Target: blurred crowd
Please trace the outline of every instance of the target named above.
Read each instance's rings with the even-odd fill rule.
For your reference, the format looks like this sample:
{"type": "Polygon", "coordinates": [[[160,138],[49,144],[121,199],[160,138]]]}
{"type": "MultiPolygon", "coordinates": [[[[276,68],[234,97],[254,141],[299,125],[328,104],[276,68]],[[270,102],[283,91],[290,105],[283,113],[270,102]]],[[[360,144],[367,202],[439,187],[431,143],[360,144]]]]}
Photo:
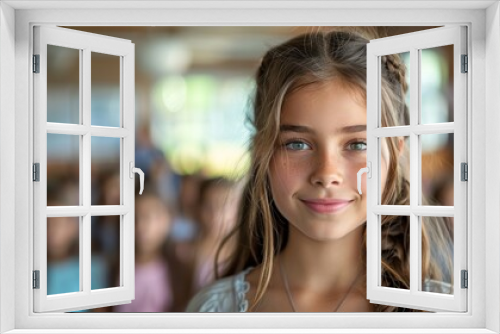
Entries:
{"type": "MultiPolygon", "coordinates": [[[[135,213],[135,299],[129,304],[87,310],[96,312],[183,312],[193,294],[214,280],[216,255],[222,240],[236,224],[238,203],[242,192],[242,182],[222,177],[207,177],[202,173],[179,175],[172,171],[162,151],[155,147],[146,135],[139,132],[136,138],[136,165],[145,172],[144,194],[138,195],[138,182],[136,182],[135,213]]],[[[48,295],[79,291],[79,217],[74,217],[47,218],[48,295]]],[[[91,222],[91,289],[98,289],[120,286],[120,216],[93,216],[91,222]]],[[[67,169],[67,173],[50,173],[59,176],[48,180],[47,206],[78,205],[78,185],[68,174],[78,174],[78,167],[51,165],[49,160],[48,169],[67,169]]],[[[120,205],[120,172],[92,165],[92,205],[120,205]]],[[[234,244],[231,238],[220,251],[219,271],[234,244]]]]}

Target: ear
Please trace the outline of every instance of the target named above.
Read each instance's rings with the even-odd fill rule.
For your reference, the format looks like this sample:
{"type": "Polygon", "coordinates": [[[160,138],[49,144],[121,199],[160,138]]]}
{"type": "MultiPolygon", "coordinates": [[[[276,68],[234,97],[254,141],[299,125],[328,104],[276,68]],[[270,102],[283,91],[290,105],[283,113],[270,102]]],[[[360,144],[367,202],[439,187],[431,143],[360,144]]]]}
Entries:
{"type": "Polygon", "coordinates": [[[399,152],[398,156],[400,159],[403,153],[405,148],[405,144],[404,137],[398,137],[398,148],[399,152]]]}

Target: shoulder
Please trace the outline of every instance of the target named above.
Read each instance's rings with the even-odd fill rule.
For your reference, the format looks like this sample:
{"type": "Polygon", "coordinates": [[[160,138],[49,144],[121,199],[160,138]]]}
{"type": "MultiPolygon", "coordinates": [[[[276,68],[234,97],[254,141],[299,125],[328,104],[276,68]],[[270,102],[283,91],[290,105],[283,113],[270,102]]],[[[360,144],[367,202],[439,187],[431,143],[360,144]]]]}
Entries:
{"type": "Polygon", "coordinates": [[[235,275],[223,278],[202,289],[192,298],[187,307],[186,312],[245,312],[248,307],[248,302],[246,298],[246,294],[249,289],[249,283],[245,280],[245,276],[251,268],[249,268],[235,275]]]}

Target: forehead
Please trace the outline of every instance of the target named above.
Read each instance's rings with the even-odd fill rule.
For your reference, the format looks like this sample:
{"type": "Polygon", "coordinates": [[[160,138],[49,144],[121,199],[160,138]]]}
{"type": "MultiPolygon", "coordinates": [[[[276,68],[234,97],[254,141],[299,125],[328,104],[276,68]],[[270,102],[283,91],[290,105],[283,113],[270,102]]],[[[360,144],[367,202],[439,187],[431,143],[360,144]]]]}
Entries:
{"type": "Polygon", "coordinates": [[[366,124],[366,103],[361,93],[343,83],[339,80],[335,79],[327,82],[305,86],[289,94],[285,100],[281,111],[280,120],[280,124],[294,124],[308,125],[314,128],[318,126],[339,127],[356,124],[366,124]]]}

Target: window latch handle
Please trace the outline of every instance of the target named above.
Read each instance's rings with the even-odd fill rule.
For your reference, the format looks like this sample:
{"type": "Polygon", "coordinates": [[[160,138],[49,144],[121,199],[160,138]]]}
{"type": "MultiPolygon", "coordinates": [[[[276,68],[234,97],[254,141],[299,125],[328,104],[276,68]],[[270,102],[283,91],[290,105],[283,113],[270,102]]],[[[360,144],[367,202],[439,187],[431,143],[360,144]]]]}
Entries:
{"type": "Polygon", "coordinates": [[[134,179],[134,173],[135,173],[139,174],[140,178],[140,189],[139,194],[141,195],[143,191],[144,187],[144,172],[139,168],[134,167],[134,164],[132,160],[129,164],[130,178],[133,179],[134,179]]]}
{"type": "Polygon", "coordinates": [[[367,162],[367,167],[363,168],[360,169],[357,173],[357,187],[359,194],[362,194],[361,187],[361,178],[362,174],[366,172],[369,179],[370,177],[371,179],[371,162],[367,162]]]}

